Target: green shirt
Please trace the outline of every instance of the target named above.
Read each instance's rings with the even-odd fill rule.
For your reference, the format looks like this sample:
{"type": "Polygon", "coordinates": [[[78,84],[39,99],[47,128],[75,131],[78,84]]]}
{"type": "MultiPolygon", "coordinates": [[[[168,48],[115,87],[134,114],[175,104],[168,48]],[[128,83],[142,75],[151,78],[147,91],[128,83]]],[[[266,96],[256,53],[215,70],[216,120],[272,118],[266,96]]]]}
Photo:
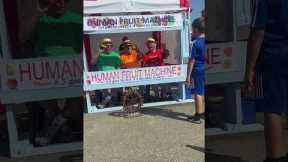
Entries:
{"type": "Polygon", "coordinates": [[[45,16],[41,17],[35,27],[34,34],[34,41],[33,39],[35,52],[35,57],[50,57],[61,56],[76,55],[81,53],[82,45],[82,37],[83,33],[82,24],[82,16],[72,12],[68,11],[61,17],[57,18],[49,16],[45,16]]]}
{"type": "Polygon", "coordinates": [[[119,68],[121,64],[121,61],[119,53],[112,51],[108,54],[102,53],[99,54],[96,64],[96,70],[101,71],[107,71],[114,70],[119,68]]]}

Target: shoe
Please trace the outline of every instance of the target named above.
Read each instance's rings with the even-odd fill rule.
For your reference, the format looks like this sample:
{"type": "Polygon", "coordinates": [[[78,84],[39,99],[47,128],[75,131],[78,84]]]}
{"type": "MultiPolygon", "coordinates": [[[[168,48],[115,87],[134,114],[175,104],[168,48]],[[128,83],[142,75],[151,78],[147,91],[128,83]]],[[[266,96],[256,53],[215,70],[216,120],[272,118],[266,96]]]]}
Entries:
{"type": "Polygon", "coordinates": [[[201,118],[199,114],[195,114],[194,116],[188,117],[188,120],[193,123],[197,124],[201,124],[202,123],[201,118]]]}
{"type": "Polygon", "coordinates": [[[202,114],[199,114],[201,119],[205,120],[205,113],[200,113],[202,114]]]}
{"type": "Polygon", "coordinates": [[[190,116],[186,119],[190,120],[194,118],[195,116],[199,116],[201,119],[205,119],[205,113],[200,113],[202,114],[195,114],[194,116],[190,116]]]}

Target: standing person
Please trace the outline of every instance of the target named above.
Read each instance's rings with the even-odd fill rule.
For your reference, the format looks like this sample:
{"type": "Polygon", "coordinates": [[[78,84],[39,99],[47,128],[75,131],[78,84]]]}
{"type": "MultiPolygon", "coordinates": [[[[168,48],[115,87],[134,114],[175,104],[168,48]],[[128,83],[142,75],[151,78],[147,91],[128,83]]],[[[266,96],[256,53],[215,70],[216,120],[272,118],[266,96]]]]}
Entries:
{"type": "MultiPolygon", "coordinates": [[[[24,45],[28,42],[32,44],[24,46],[31,48],[29,51],[33,51],[29,57],[56,57],[63,56],[78,55],[81,53],[82,43],[82,35],[83,31],[82,26],[82,16],[78,14],[68,10],[68,2],[71,0],[38,0],[39,4],[46,6],[42,13],[32,18],[33,22],[31,25],[33,29],[33,35],[31,40],[24,40],[20,32],[19,35],[20,39],[24,45]]],[[[56,132],[51,133],[51,132],[45,133],[50,134],[45,137],[47,139],[41,139],[41,142],[37,141],[37,131],[42,128],[41,124],[46,122],[45,126],[49,128],[47,131],[53,126],[53,122],[55,125],[63,125],[67,118],[72,119],[74,127],[76,122],[79,127],[82,127],[78,125],[82,125],[82,115],[80,115],[82,111],[81,102],[81,98],[69,98],[65,105],[65,108],[60,108],[57,103],[57,100],[44,101],[38,102],[30,102],[26,103],[30,116],[31,121],[30,134],[30,142],[36,145],[47,145],[52,139],[56,132]],[[55,121],[61,121],[60,123],[54,122],[55,121]],[[77,118],[74,114],[78,114],[77,118]],[[45,118],[43,117],[45,112],[45,118]]]]}
{"type": "Polygon", "coordinates": [[[189,120],[194,123],[201,124],[201,117],[203,120],[205,116],[204,113],[204,103],[205,81],[205,27],[204,20],[202,19],[197,19],[192,23],[193,37],[192,48],[190,53],[190,57],[188,65],[186,82],[190,87],[193,81],[194,87],[193,92],[195,96],[195,115],[193,116],[188,117],[188,121],[189,120]]]}
{"type": "Polygon", "coordinates": [[[157,44],[155,39],[151,37],[147,39],[146,43],[148,50],[149,51],[145,53],[142,59],[142,66],[145,67],[161,66],[164,65],[164,55],[165,55],[163,50],[161,49],[157,49],[157,44]]]}
{"type": "Polygon", "coordinates": [[[121,61],[122,61],[121,68],[124,69],[131,68],[135,68],[139,67],[140,63],[140,57],[136,49],[132,47],[135,47],[133,43],[129,40],[126,40],[121,44],[119,48],[121,61]]]}
{"type": "MultiPolygon", "coordinates": [[[[162,49],[157,49],[157,44],[155,39],[151,37],[147,39],[146,43],[148,50],[149,51],[145,53],[142,58],[142,67],[148,67],[163,66],[164,64],[165,51],[162,49]]],[[[150,99],[150,85],[147,85],[146,88],[145,99],[148,100],[150,99]]],[[[160,97],[160,91],[158,90],[159,86],[157,85],[153,86],[152,87],[155,93],[155,97],[156,95],[159,99],[160,97]]]]}
{"type": "Polygon", "coordinates": [[[282,126],[282,115],[288,114],[288,107],[287,103],[288,95],[288,47],[287,49],[288,41],[288,0],[256,0],[256,6],[247,48],[247,56],[245,81],[246,85],[246,95],[253,95],[255,86],[254,85],[255,70],[257,65],[263,78],[263,87],[264,105],[258,109],[264,113],[264,127],[266,146],[266,159],[264,162],[288,162],[288,153],[285,157],[281,154],[282,134],[283,129],[282,126]]]}
{"type": "MultiPolygon", "coordinates": [[[[122,63],[121,60],[119,53],[112,50],[113,44],[111,39],[109,38],[104,38],[100,43],[100,49],[101,51],[97,59],[97,60],[94,61],[94,67],[96,71],[109,71],[119,69],[122,63]]],[[[106,89],[108,90],[102,90],[102,96],[104,96],[104,99],[101,105],[96,105],[100,108],[103,108],[108,106],[111,104],[112,100],[112,90],[110,89],[106,89]]]]}
{"type": "Polygon", "coordinates": [[[82,37],[83,33],[82,24],[82,16],[74,12],[68,10],[68,2],[72,0],[40,0],[48,6],[44,16],[40,17],[34,28],[34,33],[32,43],[33,41],[34,51],[35,57],[54,57],[63,56],[78,55],[81,53],[82,45],[82,37]]]}

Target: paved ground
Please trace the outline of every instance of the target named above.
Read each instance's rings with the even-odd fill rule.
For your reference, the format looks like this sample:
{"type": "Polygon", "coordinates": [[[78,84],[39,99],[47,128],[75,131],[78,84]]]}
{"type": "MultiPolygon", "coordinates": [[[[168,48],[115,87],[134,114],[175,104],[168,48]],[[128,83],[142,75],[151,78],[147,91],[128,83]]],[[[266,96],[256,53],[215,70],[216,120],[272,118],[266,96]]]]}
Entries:
{"type": "MultiPolygon", "coordinates": [[[[227,135],[210,137],[206,138],[206,149],[212,153],[216,154],[221,155],[218,159],[223,159],[218,161],[221,162],[226,162],[226,161],[223,160],[227,160],[227,162],[232,162],[233,161],[228,159],[234,159],[231,157],[236,157],[241,158],[243,162],[262,162],[265,157],[265,148],[264,137],[263,132],[254,132],[252,133],[237,134],[231,135],[227,135]]],[[[288,129],[285,129],[284,135],[283,146],[283,154],[288,152],[288,129]]],[[[211,156],[210,159],[212,160],[207,160],[207,162],[219,162],[215,160],[213,160],[211,156]]],[[[241,161],[236,161],[239,162],[241,161]]]]}
{"type": "Polygon", "coordinates": [[[84,161],[87,162],[204,162],[204,123],[200,125],[193,124],[185,120],[185,115],[191,115],[192,108],[192,104],[184,104],[186,105],[181,105],[166,107],[161,109],[157,108],[149,108],[143,109],[144,116],[128,119],[121,118],[108,113],[94,114],[87,114],[84,118],[84,135],[84,161]]]}
{"type": "MultiPolygon", "coordinates": [[[[85,114],[85,137],[84,148],[85,162],[163,162],[204,162],[204,134],[203,125],[195,125],[182,119],[186,115],[191,113],[191,104],[171,107],[163,109],[154,109],[148,108],[143,110],[144,116],[132,119],[125,119],[113,116],[107,113],[95,114],[85,114]]],[[[264,157],[264,143],[263,132],[256,132],[252,133],[217,136],[206,138],[206,148],[208,152],[206,158],[206,162],[260,162],[264,157]]],[[[7,162],[81,162],[82,151],[41,156],[37,156],[18,159],[10,159],[3,155],[2,146],[7,146],[7,143],[0,142],[0,161],[7,162]]],[[[283,148],[284,152],[288,152],[288,129],[286,129],[284,137],[286,138],[283,144],[283,148]]]]}

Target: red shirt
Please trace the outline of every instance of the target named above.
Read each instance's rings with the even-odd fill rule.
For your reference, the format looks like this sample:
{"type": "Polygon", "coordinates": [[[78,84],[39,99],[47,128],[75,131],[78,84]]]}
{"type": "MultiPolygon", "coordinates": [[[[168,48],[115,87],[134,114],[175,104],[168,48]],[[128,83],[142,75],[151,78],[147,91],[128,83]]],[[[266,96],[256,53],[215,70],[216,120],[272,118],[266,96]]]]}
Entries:
{"type": "Polygon", "coordinates": [[[163,51],[161,48],[160,50],[156,50],[155,52],[150,51],[144,54],[142,62],[142,66],[147,67],[160,66],[164,65],[164,56],[163,51]]]}

